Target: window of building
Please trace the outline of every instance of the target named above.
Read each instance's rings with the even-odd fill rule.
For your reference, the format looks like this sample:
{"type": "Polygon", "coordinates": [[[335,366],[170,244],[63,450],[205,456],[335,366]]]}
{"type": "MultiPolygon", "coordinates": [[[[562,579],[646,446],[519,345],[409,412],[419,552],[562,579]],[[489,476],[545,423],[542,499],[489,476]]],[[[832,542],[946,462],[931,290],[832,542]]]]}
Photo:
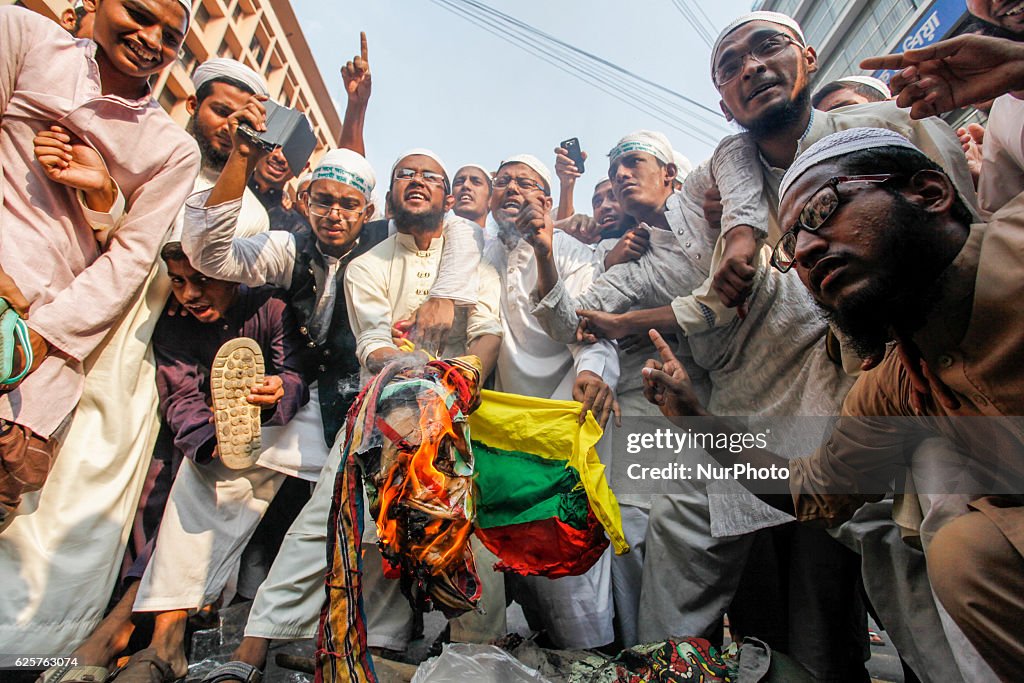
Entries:
{"type": "Polygon", "coordinates": [[[187,44],[183,44],[179,56],[179,61],[186,73],[191,74],[196,62],[196,58],[194,54],[187,44]]]}
{"type": "Polygon", "coordinates": [[[194,15],[194,21],[201,27],[205,29],[211,18],[210,13],[205,4],[200,4],[194,15]]]}
{"type": "Polygon", "coordinates": [[[920,0],[891,0],[884,2],[875,0],[867,5],[831,51],[832,57],[829,62],[816,78],[816,84],[823,84],[850,74],[862,73],[859,64],[861,60],[869,56],[884,54],[898,37],[908,28],[921,4],[920,0]]]}
{"type": "Polygon", "coordinates": [[[241,19],[243,15],[243,10],[240,2],[236,2],[235,6],[233,10],[232,15],[233,21],[237,23],[241,19]]]}
{"type": "Polygon", "coordinates": [[[257,63],[262,66],[265,60],[266,54],[266,49],[257,33],[251,40],[249,47],[255,58],[257,63]]]}
{"type": "Polygon", "coordinates": [[[159,103],[167,113],[171,113],[178,99],[169,87],[165,86],[162,90],[159,96],[159,103]]]}

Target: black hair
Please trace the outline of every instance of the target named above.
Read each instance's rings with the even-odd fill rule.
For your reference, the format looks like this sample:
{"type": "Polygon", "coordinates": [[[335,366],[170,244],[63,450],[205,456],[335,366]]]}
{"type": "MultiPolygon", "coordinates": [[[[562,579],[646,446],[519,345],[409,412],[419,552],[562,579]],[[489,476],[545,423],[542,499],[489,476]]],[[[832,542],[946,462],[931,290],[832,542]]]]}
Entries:
{"type": "Polygon", "coordinates": [[[224,83],[237,88],[251,95],[257,94],[250,86],[230,77],[219,76],[204,83],[197,89],[196,93],[197,107],[211,94],[214,83],[224,83]]]}
{"type": "Polygon", "coordinates": [[[170,241],[163,246],[160,252],[160,256],[164,261],[165,263],[171,261],[187,261],[189,260],[182,247],[182,243],[179,241],[170,241]]]}
{"type": "MultiPolygon", "coordinates": [[[[867,149],[851,153],[837,159],[837,164],[846,175],[862,175],[890,173],[909,177],[922,170],[937,171],[949,178],[945,170],[920,151],[900,147],[891,146],[867,149]]],[[[969,226],[975,219],[954,184],[953,188],[956,193],[950,212],[956,221],[969,226]]],[[[898,193],[899,183],[886,183],[881,187],[894,195],[898,193]]]]}
{"type": "Polygon", "coordinates": [[[970,16],[958,32],[959,35],[972,34],[1005,39],[1012,40],[1016,42],[1020,42],[1021,38],[1018,34],[974,16],[970,16]]]}
{"type": "Polygon", "coordinates": [[[811,100],[812,107],[816,109],[825,98],[834,93],[840,90],[846,89],[864,97],[871,102],[881,102],[889,99],[876,89],[867,85],[850,81],[837,80],[828,83],[816,91],[811,100]]]}

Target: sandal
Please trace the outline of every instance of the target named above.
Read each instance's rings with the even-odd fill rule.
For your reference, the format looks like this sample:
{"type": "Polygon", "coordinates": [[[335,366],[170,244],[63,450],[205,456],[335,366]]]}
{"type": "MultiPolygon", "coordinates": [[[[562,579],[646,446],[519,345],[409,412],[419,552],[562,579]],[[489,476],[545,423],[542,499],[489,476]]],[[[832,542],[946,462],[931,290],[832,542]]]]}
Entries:
{"type": "Polygon", "coordinates": [[[21,317],[10,305],[6,299],[0,298],[0,385],[8,385],[15,384],[20,381],[26,376],[34,361],[27,325],[21,317]],[[21,347],[24,362],[22,370],[12,377],[16,356],[17,346],[21,347]]]}
{"type": "Polygon", "coordinates": [[[43,672],[36,681],[36,683],[101,683],[106,680],[109,672],[107,668],[100,666],[76,666],[69,663],[63,665],[52,667],[43,672]]]}
{"type": "Polygon", "coordinates": [[[179,678],[174,673],[170,663],[158,656],[154,648],[147,648],[132,655],[124,665],[115,670],[108,680],[120,683],[178,683],[185,680],[184,677],[179,678]]]}
{"type": "Polygon", "coordinates": [[[240,681],[243,683],[261,683],[264,674],[256,667],[248,663],[237,661],[232,661],[218,666],[203,678],[202,683],[225,683],[229,681],[240,681]]]}
{"type": "Polygon", "coordinates": [[[217,352],[211,370],[211,390],[219,457],[224,466],[235,470],[251,468],[258,459],[261,452],[261,408],[246,401],[254,385],[262,383],[264,378],[264,361],[261,349],[255,340],[245,337],[240,337],[226,342],[217,352]]]}

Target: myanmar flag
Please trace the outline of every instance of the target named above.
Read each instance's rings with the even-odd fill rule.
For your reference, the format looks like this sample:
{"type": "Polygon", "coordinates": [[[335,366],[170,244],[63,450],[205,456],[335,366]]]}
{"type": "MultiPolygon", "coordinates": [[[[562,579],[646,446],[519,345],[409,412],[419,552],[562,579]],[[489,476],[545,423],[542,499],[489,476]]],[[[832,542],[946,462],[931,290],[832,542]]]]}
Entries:
{"type": "Polygon", "coordinates": [[[583,574],[597,561],[610,540],[617,555],[627,551],[618,504],[604,477],[604,469],[594,449],[603,432],[591,413],[582,426],[578,423],[580,402],[533,398],[485,390],[481,392],[482,404],[469,416],[478,490],[475,533],[484,545],[502,560],[497,568],[525,575],[562,576],[583,574]]]}

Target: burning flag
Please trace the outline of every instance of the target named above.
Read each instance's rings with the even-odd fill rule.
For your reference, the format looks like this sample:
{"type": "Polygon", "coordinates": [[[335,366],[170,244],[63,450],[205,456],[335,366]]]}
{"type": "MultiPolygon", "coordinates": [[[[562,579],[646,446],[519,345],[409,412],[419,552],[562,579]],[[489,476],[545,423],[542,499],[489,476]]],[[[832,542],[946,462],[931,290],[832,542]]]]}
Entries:
{"type": "Polygon", "coordinates": [[[555,401],[483,390],[481,405],[469,419],[480,495],[477,505],[476,535],[502,562],[498,568],[526,575],[542,575],[554,578],[585,573],[599,558],[610,540],[617,555],[627,551],[618,504],[606,481],[595,447],[603,432],[591,414],[581,426],[578,422],[580,404],[572,401],[555,401]]]}

